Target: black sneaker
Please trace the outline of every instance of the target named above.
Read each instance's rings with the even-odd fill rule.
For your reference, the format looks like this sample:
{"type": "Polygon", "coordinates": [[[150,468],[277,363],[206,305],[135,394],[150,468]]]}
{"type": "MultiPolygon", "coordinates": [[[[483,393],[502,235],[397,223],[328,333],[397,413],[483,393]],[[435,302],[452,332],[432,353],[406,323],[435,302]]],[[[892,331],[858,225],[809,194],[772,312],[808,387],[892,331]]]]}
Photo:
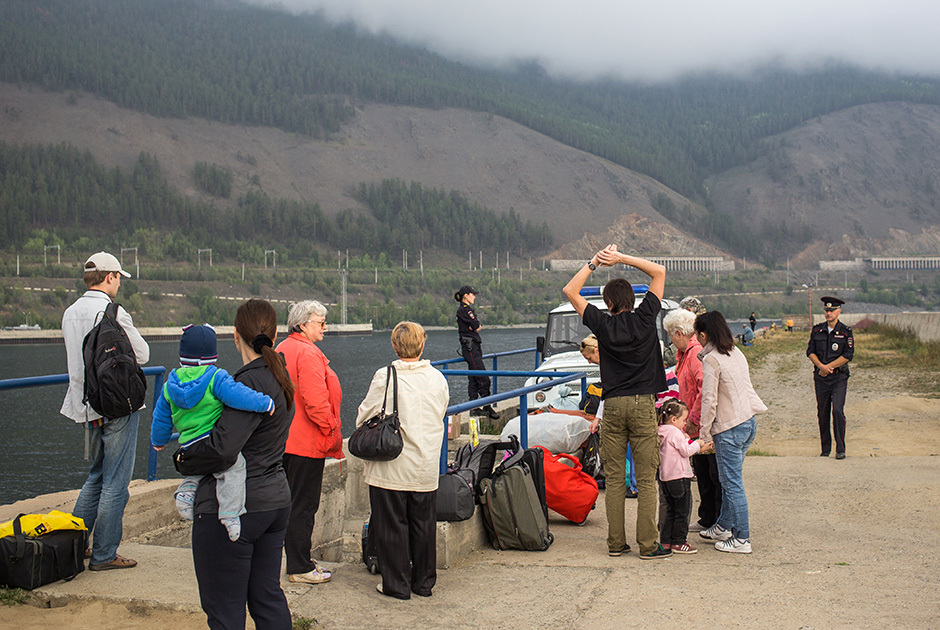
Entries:
{"type": "Polygon", "coordinates": [[[673,555],[672,551],[663,548],[661,544],[657,543],[656,548],[652,552],[645,554],[641,553],[640,556],[641,559],[656,559],[665,558],[673,555]]]}
{"type": "Polygon", "coordinates": [[[631,550],[630,544],[626,544],[624,547],[619,550],[609,550],[609,557],[618,557],[625,553],[629,553],[631,550]]]}
{"type": "Polygon", "coordinates": [[[491,405],[485,405],[481,410],[481,416],[486,417],[488,416],[489,419],[495,420],[500,418],[500,413],[493,409],[491,405]]]}

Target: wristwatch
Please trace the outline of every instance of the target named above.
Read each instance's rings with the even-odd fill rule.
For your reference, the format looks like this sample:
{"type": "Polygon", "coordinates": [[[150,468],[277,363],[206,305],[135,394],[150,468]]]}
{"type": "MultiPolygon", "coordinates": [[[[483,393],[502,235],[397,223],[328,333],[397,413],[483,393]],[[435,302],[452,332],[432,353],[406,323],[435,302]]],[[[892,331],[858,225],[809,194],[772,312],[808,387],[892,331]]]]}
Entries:
{"type": "Polygon", "coordinates": [[[594,263],[590,261],[587,264],[587,265],[591,271],[595,271],[597,269],[596,265],[592,264],[594,263]]]}

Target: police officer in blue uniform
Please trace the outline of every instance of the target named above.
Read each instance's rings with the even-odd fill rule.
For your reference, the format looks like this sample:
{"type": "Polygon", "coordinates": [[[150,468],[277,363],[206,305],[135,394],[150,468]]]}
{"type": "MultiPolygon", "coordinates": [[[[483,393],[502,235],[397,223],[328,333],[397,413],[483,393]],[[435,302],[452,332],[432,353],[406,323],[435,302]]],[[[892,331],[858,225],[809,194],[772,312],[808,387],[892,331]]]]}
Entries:
{"type": "Polygon", "coordinates": [[[849,370],[848,364],[854,356],[854,341],[851,328],[840,322],[839,317],[844,301],[832,296],[825,296],[820,299],[823,303],[826,321],[813,326],[806,353],[814,366],[814,380],[817,405],[817,412],[821,443],[821,456],[826,457],[830,455],[833,436],[836,444],[836,459],[845,459],[845,422],[844,408],[849,370]],[[830,413],[832,425],[832,432],[830,435],[830,413]]]}
{"type": "MultiPolygon", "coordinates": [[[[482,355],[482,342],[479,332],[482,326],[472,307],[479,292],[468,285],[463,285],[454,295],[455,300],[460,303],[456,313],[461,354],[466,361],[470,370],[485,370],[482,355]]],[[[483,375],[478,376],[468,376],[468,394],[469,400],[490,396],[490,377],[483,375]]],[[[491,419],[499,419],[499,414],[489,404],[479,410],[476,415],[487,416],[491,419]]]]}

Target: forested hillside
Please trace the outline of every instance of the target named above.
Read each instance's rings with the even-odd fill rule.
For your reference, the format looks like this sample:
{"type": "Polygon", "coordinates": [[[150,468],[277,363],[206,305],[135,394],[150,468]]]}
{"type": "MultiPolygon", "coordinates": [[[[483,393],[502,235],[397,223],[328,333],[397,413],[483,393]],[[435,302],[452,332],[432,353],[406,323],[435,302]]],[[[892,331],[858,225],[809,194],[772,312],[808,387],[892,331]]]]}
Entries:
{"type": "Polygon", "coordinates": [[[277,246],[282,263],[298,258],[317,264],[326,244],[333,249],[350,248],[377,256],[382,252],[395,253],[400,248],[456,248],[461,256],[474,244],[485,243],[487,251],[511,251],[518,255],[546,249],[553,243],[548,227],[521,221],[512,211],[504,215],[470,202],[459,192],[428,189],[419,184],[388,180],[378,186],[362,184],[358,193],[374,219],[344,211],[331,220],[316,205],[270,197],[261,191],[250,191],[238,199],[235,208],[222,209],[208,203],[191,200],[169,187],[156,158],[142,152],[131,172],[101,167],[90,153],[69,145],[43,146],[19,146],[0,142],[0,243],[34,251],[57,243],[81,250],[112,248],[116,242],[133,242],[152,260],[188,260],[198,248],[212,247],[218,255],[249,263],[264,263],[264,248],[277,246]]]}
{"type": "Polygon", "coordinates": [[[425,50],[358,33],[350,26],[332,26],[316,15],[294,16],[276,10],[199,0],[9,0],[0,19],[0,80],[41,85],[54,90],[87,90],[134,109],[165,116],[201,116],[220,121],[274,126],[316,137],[328,136],[355,113],[352,107],[368,101],[435,108],[449,106],[499,114],[556,139],[648,175],[699,201],[708,201],[704,177],[756,158],[762,150],[758,140],[791,128],[805,120],[853,105],[891,100],[940,104],[940,81],[896,76],[839,67],[801,73],[769,68],[755,77],[737,79],[724,76],[695,77],[666,85],[640,85],[606,81],[576,83],[553,80],[532,64],[512,72],[484,71],[448,61],[425,50]]]}

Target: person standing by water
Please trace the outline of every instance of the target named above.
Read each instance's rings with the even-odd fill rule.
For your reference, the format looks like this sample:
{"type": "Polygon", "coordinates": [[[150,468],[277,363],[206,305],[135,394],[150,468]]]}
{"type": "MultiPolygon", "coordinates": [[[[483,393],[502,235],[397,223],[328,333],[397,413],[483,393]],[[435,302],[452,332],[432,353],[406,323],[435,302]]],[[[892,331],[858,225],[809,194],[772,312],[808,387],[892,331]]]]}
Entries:
{"type": "Polygon", "coordinates": [[[620,253],[613,244],[595,254],[589,263],[579,270],[563,289],[564,294],[587,327],[597,336],[604,406],[601,436],[601,451],[607,475],[605,497],[608,526],[607,541],[609,556],[616,557],[630,551],[625,532],[626,454],[628,445],[632,447],[635,461],[638,490],[636,537],[642,560],[669,557],[673,553],[659,545],[656,522],[657,502],[656,471],[659,465],[658,424],[655,405],[657,393],[667,389],[656,319],[660,311],[666,273],[663,266],[645,259],[620,253]],[[610,315],[587,302],[580,292],[588,278],[598,265],[612,266],[618,263],[633,267],[650,277],[649,289],[640,305],[634,310],[635,295],[631,284],[621,277],[610,280],[604,287],[603,298],[610,315]]]}
{"type": "MultiPolygon", "coordinates": [[[[456,315],[461,354],[467,363],[469,370],[486,370],[482,356],[482,340],[479,332],[483,326],[472,307],[479,292],[468,285],[464,285],[454,294],[454,298],[460,305],[457,310],[456,315]]],[[[470,375],[468,379],[468,401],[491,396],[490,383],[490,377],[483,375],[470,375]]],[[[489,404],[479,410],[478,415],[487,416],[491,419],[499,419],[499,414],[489,404]]]]}
{"type": "Polygon", "coordinates": [[[327,309],[318,301],[308,300],[293,304],[289,311],[287,323],[290,334],[276,349],[284,355],[288,372],[294,384],[294,412],[284,457],[284,466],[291,492],[291,512],[285,540],[286,566],[289,582],[317,584],[329,581],[332,573],[321,568],[311,556],[312,534],[319,505],[326,458],[343,459],[340,411],[342,392],[337,374],[329,367],[329,361],[315,343],[322,341],[326,327],[327,309]]]}
{"type": "MultiPolygon", "coordinates": [[[[137,561],[116,554],[123,534],[123,515],[129,496],[128,485],[131,479],[135,461],[139,420],[139,410],[119,418],[104,418],[83,402],[84,382],[83,340],[100,320],[102,314],[116,298],[123,277],[131,277],[112,254],[100,252],[89,257],[84,266],[83,280],[88,290],[63,313],[62,333],[67,355],[69,383],[60,413],[86,427],[86,446],[90,447],[91,468],[73,509],[73,515],[82,519],[92,537],[93,545],[84,553],[90,557],[89,570],[96,571],[136,567],[137,561]]],[[[117,320],[126,334],[139,365],[149,361],[150,348],[133,324],[131,316],[122,308],[117,308],[117,320]]]]}
{"type": "MultiPolygon", "coordinates": [[[[381,594],[400,599],[410,599],[412,593],[429,598],[436,583],[436,493],[438,486],[440,453],[445,431],[443,419],[449,399],[447,379],[426,360],[421,359],[427,336],[423,327],[416,323],[405,321],[396,325],[391,334],[391,343],[398,359],[392,363],[395,369],[392,378],[397,378],[398,408],[403,447],[399,456],[389,461],[365,461],[363,477],[369,488],[371,512],[369,535],[374,538],[383,581],[376,588],[381,594]]],[[[368,392],[358,409],[356,425],[360,426],[379,413],[385,403],[390,410],[396,386],[387,387],[389,372],[384,366],[374,373],[368,392]]]]}
{"type": "Polygon", "coordinates": [[[833,437],[836,444],[836,459],[844,459],[846,450],[845,443],[845,435],[846,423],[844,410],[849,374],[849,363],[854,355],[854,340],[852,329],[838,320],[844,300],[829,296],[820,298],[823,303],[826,322],[813,326],[807,348],[806,354],[814,366],[814,381],[821,446],[820,456],[826,457],[830,455],[833,437]],[[830,434],[830,415],[831,414],[832,431],[830,434]]]}
{"type": "Polygon", "coordinates": [[[244,366],[233,375],[234,380],[270,397],[275,405],[274,414],[243,411],[226,406],[208,437],[176,452],[174,462],[178,471],[185,475],[204,475],[196,492],[192,533],[192,553],[201,604],[210,628],[218,630],[245,629],[246,605],[257,629],[290,630],[292,623],[290,610],[280,584],[280,573],[285,534],[291,507],[291,496],[282,462],[291,422],[294,388],[281,357],[273,348],[277,332],[277,314],[269,302],[252,298],[238,308],[234,322],[234,341],[244,366]],[[235,463],[240,452],[246,461],[246,513],[241,516],[241,535],[237,541],[230,540],[227,530],[219,520],[215,473],[228,469],[235,463]]]}
{"type": "Polygon", "coordinates": [[[755,312],[752,312],[749,317],[749,323],[752,334],[756,329],[756,317],[755,312]]]}

